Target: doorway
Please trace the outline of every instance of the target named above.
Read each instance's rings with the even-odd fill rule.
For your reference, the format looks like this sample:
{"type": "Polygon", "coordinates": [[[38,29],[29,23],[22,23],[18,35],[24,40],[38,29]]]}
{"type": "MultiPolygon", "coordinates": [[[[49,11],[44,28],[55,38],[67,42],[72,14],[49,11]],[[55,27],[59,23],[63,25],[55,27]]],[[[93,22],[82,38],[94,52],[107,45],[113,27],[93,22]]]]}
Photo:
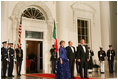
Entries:
{"type": "Polygon", "coordinates": [[[42,73],[43,69],[43,42],[41,41],[35,41],[27,40],[26,43],[26,73],[42,73]]]}

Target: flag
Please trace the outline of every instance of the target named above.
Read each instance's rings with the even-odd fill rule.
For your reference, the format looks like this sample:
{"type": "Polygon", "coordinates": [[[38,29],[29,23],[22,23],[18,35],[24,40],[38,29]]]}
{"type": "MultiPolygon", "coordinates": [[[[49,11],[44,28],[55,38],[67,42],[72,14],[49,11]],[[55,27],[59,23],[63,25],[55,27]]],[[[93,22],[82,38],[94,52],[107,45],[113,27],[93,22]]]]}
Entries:
{"type": "Polygon", "coordinates": [[[19,28],[18,29],[18,49],[20,47],[21,43],[21,39],[22,27],[22,15],[21,15],[19,28]]]}
{"type": "Polygon", "coordinates": [[[58,49],[58,45],[56,35],[56,25],[54,20],[54,26],[53,33],[53,37],[55,40],[55,41],[54,45],[56,49],[55,50],[57,53],[58,49]]]}

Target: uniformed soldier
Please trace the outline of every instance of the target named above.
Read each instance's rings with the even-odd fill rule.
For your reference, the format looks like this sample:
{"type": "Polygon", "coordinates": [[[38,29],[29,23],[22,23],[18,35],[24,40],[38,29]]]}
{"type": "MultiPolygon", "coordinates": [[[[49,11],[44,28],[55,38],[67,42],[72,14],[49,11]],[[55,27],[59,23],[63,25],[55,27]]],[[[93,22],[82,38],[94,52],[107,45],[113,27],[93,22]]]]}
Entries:
{"type": "Polygon", "coordinates": [[[89,54],[89,58],[88,67],[88,72],[91,73],[92,73],[93,63],[92,55],[93,56],[94,56],[94,52],[89,48],[91,47],[88,47],[89,54]]]}
{"type": "Polygon", "coordinates": [[[102,47],[100,47],[100,51],[98,51],[98,57],[100,62],[100,66],[101,72],[103,75],[105,71],[104,66],[105,56],[106,56],[105,52],[102,47]]]}
{"type": "Polygon", "coordinates": [[[9,47],[10,45],[9,50],[9,55],[8,53],[9,57],[9,61],[10,59],[8,70],[8,77],[15,77],[12,75],[13,71],[14,61],[14,54],[13,43],[9,43],[9,47]]]}
{"type": "Polygon", "coordinates": [[[112,48],[112,45],[109,45],[109,50],[107,50],[107,54],[109,67],[109,73],[113,73],[113,67],[114,63],[113,65],[114,61],[115,52],[112,48]]]}
{"type": "Polygon", "coordinates": [[[20,72],[21,74],[21,68],[23,57],[23,50],[21,48],[21,44],[20,47],[15,50],[16,51],[16,55],[17,67],[17,75],[20,76],[21,76],[20,72]]]}
{"type": "Polygon", "coordinates": [[[2,65],[2,78],[6,78],[7,65],[8,58],[7,47],[7,41],[3,41],[5,42],[2,42],[3,46],[1,49],[1,56],[2,58],[1,57],[2,65]]]}
{"type": "Polygon", "coordinates": [[[55,50],[56,49],[54,45],[53,44],[51,50],[50,48],[51,58],[50,59],[52,63],[52,70],[55,75],[56,66],[57,56],[57,54],[55,50]]]}

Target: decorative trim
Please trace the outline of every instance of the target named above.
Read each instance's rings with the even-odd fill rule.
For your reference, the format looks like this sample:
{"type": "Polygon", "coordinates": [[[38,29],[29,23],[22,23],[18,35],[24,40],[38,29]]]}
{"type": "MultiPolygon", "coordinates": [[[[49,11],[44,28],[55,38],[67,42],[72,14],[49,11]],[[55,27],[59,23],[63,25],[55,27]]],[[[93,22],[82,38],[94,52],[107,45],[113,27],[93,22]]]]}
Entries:
{"type": "Polygon", "coordinates": [[[86,3],[82,2],[76,2],[71,5],[71,6],[74,11],[78,10],[81,11],[89,12],[93,14],[97,13],[96,12],[95,8],[94,8],[90,5],[86,3]],[[88,8],[90,9],[85,9],[88,8]]]}
{"type": "Polygon", "coordinates": [[[48,20],[52,20],[53,18],[50,10],[46,5],[44,2],[38,1],[28,1],[30,2],[25,1],[21,1],[17,3],[13,10],[13,11],[12,15],[20,18],[20,16],[27,7],[30,6],[28,7],[34,6],[40,9],[41,11],[41,13],[42,11],[44,15],[47,19],[48,20]]]}

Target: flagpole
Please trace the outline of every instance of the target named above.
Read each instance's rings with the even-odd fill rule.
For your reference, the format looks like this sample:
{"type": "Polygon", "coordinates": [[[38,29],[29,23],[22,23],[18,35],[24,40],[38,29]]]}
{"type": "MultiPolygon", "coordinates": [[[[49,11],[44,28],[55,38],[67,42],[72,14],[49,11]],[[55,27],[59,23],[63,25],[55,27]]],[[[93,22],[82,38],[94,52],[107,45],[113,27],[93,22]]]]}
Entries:
{"type": "Polygon", "coordinates": [[[24,15],[21,15],[20,20],[20,24],[18,30],[18,48],[19,48],[21,43],[21,39],[22,27],[22,16],[24,15]]]}

